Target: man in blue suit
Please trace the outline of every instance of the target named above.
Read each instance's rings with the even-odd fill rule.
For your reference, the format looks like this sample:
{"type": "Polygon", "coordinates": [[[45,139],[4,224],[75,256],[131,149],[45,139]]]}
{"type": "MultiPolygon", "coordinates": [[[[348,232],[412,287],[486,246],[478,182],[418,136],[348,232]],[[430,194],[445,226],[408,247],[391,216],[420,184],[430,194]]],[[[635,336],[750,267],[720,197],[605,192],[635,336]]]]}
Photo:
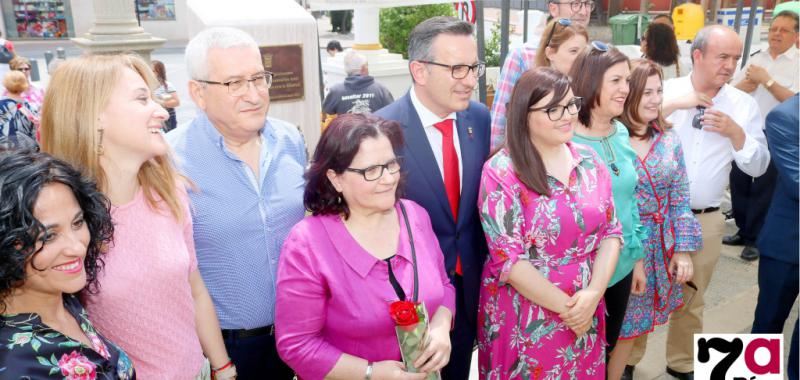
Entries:
{"type": "MultiPolygon", "coordinates": [[[[757,241],[761,256],[758,275],[759,293],[752,333],[782,333],[784,324],[798,295],[798,262],[800,246],[798,230],[798,210],[800,206],[798,199],[798,186],[800,186],[799,133],[800,124],[799,95],[795,94],[772,110],[766,117],[766,135],[772,160],[778,172],[776,186],[765,222],[757,241]]],[[[791,380],[798,380],[798,322],[796,321],[792,337],[787,374],[791,380]]]]}
{"type": "Polygon", "coordinates": [[[427,209],[444,255],[445,266],[456,291],[456,310],[454,327],[451,333],[452,350],[449,363],[441,372],[445,380],[462,380],[468,378],[477,325],[478,298],[481,272],[488,252],[477,209],[478,188],[483,164],[489,152],[490,130],[490,117],[486,106],[470,100],[478,79],[485,71],[485,64],[478,61],[477,48],[471,24],[450,17],[435,17],[418,24],[409,36],[408,56],[413,85],[407,94],[377,112],[378,116],[400,122],[403,126],[406,144],[401,153],[404,158],[403,169],[406,173],[405,196],[427,209]]]}

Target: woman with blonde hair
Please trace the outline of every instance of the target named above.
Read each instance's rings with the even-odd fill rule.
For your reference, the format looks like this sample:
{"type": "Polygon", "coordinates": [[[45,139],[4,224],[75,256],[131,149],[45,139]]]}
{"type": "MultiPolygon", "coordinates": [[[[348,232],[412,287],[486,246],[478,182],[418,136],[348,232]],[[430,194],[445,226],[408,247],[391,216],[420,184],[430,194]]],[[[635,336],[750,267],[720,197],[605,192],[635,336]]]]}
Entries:
{"type": "Polygon", "coordinates": [[[541,40],[535,60],[535,67],[552,67],[564,74],[568,75],[573,63],[579,54],[583,52],[588,42],[588,34],[585,28],[581,24],[574,23],[568,18],[552,19],[545,28],[542,35],[547,37],[541,40]]]}
{"type": "Polygon", "coordinates": [[[112,215],[115,225],[114,241],[105,257],[105,269],[99,278],[101,291],[97,294],[83,294],[86,306],[99,331],[120,344],[131,357],[141,378],[210,379],[209,360],[218,380],[236,377],[226,352],[213,304],[197,268],[186,181],[173,168],[161,130],[169,114],[151,98],[156,81],[148,65],[138,57],[127,55],[83,56],[66,61],[52,77],[43,107],[42,122],[42,150],[70,163],[87,175],[93,177],[112,204],[112,215]]]}
{"type": "MultiPolygon", "coordinates": [[[[24,57],[16,56],[9,62],[9,66],[12,71],[17,71],[24,74],[25,79],[28,86],[21,94],[26,101],[38,111],[42,104],[44,97],[44,90],[36,86],[30,82],[30,75],[32,67],[30,60],[24,57]]],[[[10,92],[6,91],[3,95],[8,96],[10,92]]]]}

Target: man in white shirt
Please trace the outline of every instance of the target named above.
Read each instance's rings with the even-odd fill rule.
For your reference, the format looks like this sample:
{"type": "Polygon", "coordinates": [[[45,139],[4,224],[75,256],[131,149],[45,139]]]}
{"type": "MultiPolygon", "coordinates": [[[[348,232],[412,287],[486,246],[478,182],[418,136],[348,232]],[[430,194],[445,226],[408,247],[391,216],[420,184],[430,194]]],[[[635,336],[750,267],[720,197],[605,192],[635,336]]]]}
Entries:
{"type": "MultiPolygon", "coordinates": [[[[742,55],[742,42],[734,31],[724,26],[714,25],[702,29],[694,39],[692,49],[693,71],[687,76],[668,80],[664,85],[664,113],[673,125],[682,143],[690,187],[690,199],[691,207],[702,227],[703,249],[692,256],[694,271],[693,281],[698,290],[684,285],[684,301],[692,301],[671,315],[667,344],[667,373],[679,379],[693,379],[693,334],[703,332],[704,293],[707,288],[721,249],[721,239],[724,229],[724,219],[719,209],[729,177],[732,161],[745,172],[755,177],[764,173],[769,162],[769,154],[762,129],[763,120],[755,100],[745,93],[728,84],[742,55]]],[[[634,351],[628,364],[635,364],[642,357],[644,342],[638,339],[634,351]]]]}
{"type": "MultiPolygon", "coordinates": [[[[737,88],[750,94],[758,103],[761,113],[765,117],[777,105],[797,93],[800,86],[800,54],[797,47],[798,39],[798,13],[786,10],[774,16],[769,31],[769,49],[754,53],[746,68],[738,73],[733,82],[737,88]]],[[[763,224],[770,204],[777,174],[772,164],[762,176],[754,178],[748,175],[734,165],[730,177],[731,194],[734,218],[739,229],[737,234],[723,238],[723,245],[745,245],[740,257],[751,262],[760,256],[755,241],[763,224]]]]}

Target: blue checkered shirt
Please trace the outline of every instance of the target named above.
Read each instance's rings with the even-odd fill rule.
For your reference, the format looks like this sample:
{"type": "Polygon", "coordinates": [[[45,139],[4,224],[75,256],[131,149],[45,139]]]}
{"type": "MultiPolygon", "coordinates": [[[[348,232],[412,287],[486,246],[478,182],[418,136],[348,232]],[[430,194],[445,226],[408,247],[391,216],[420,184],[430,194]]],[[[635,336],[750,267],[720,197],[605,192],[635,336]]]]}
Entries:
{"type": "Polygon", "coordinates": [[[290,124],[276,119],[268,118],[261,132],[261,143],[259,178],[255,178],[253,171],[226,147],[220,134],[205,115],[201,113],[192,123],[172,131],[165,136],[176,153],[175,161],[180,171],[196,184],[196,189],[190,191],[195,246],[199,269],[213,301],[222,329],[250,329],[274,324],[275,286],[280,249],[291,228],[304,217],[303,194],[305,183],[303,176],[307,158],[303,139],[297,128],[290,124]]]}

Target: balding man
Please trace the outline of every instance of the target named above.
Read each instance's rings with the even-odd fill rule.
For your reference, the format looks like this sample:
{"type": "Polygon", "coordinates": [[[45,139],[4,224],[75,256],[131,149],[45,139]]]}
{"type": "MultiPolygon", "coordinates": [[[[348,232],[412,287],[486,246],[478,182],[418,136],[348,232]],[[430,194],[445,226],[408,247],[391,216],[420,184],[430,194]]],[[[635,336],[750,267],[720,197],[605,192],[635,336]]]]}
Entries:
{"type": "Polygon", "coordinates": [[[345,54],[344,65],[347,76],[344,82],[333,86],[325,98],[322,106],[325,113],[331,115],[350,113],[373,113],[394,101],[391,93],[386,87],[375,81],[373,77],[369,75],[367,58],[363,55],[351,50],[345,54]]]}
{"type": "MultiPolygon", "coordinates": [[[[682,144],[690,186],[691,209],[701,223],[703,238],[703,248],[692,256],[696,290],[684,284],[684,300],[689,302],[671,315],[667,343],[667,373],[679,379],[693,379],[693,334],[703,332],[704,293],[707,288],[721,249],[721,240],[725,226],[722,214],[719,210],[729,178],[732,162],[749,175],[756,177],[764,173],[769,163],[769,154],[762,129],[763,121],[757,102],[746,93],[728,84],[742,55],[742,42],[737,34],[729,28],[717,25],[703,28],[696,36],[691,49],[694,70],[687,76],[668,80],[664,85],[664,112],[678,133],[682,144]]],[[[633,365],[641,359],[645,341],[640,339],[636,343],[637,348],[628,361],[633,365]]]]}

